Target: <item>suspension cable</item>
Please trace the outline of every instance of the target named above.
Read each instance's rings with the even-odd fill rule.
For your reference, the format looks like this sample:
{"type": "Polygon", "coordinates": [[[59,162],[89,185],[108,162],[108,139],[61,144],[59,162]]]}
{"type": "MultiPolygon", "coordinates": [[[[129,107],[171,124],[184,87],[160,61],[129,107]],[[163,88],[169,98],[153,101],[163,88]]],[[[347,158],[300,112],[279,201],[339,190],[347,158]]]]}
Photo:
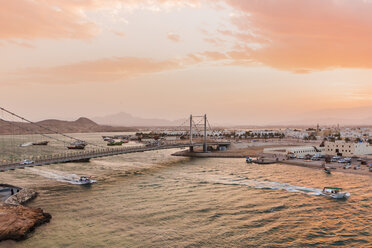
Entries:
{"type": "MultiPolygon", "coordinates": [[[[16,122],[11,122],[3,119],[1,118],[0,117],[0,121],[3,121],[9,123],[11,125],[13,125],[21,129],[31,132],[31,134],[34,133],[34,134],[38,134],[34,131],[25,127],[22,127],[22,126],[15,123],[16,122]]],[[[68,144],[70,143],[65,141],[54,137],[46,135],[47,134],[39,134],[40,135],[47,138],[55,140],[61,142],[68,144]]]]}
{"type": "MultiPolygon", "coordinates": [[[[83,141],[81,140],[76,138],[59,132],[46,127],[31,121],[10,111],[4,108],[0,107],[0,110],[2,110],[18,118],[22,119],[22,120],[39,127],[49,131],[53,133],[58,134],[67,138],[74,139],[72,140],[79,141],[83,141]]],[[[103,148],[101,147],[104,147],[93,143],[89,143],[85,141],[86,143],[95,146],[103,148]]]]}

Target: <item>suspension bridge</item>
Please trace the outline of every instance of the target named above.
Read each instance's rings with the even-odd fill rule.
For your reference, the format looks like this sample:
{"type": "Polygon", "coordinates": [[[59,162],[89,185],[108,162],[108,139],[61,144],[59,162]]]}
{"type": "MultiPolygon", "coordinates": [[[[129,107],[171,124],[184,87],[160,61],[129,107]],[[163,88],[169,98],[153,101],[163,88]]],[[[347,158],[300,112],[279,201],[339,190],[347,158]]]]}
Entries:
{"type": "Polygon", "coordinates": [[[227,147],[231,142],[214,140],[207,132],[211,132],[212,129],[206,115],[198,116],[191,115],[179,126],[172,129],[180,131],[184,136],[189,138],[185,140],[159,141],[152,143],[142,143],[117,147],[108,147],[101,139],[97,139],[98,133],[96,139],[89,138],[90,134],[70,134],[62,133],[55,129],[43,125],[39,122],[33,122],[23,117],[4,108],[0,107],[0,133],[6,129],[8,133],[0,136],[0,172],[28,167],[71,162],[87,162],[91,159],[118,155],[132,153],[181,148],[188,148],[193,152],[195,147],[203,147],[203,152],[207,152],[208,148],[212,146],[219,147],[227,147]],[[74,143],[83,143],[85,149],[79,150],[72,150],[66,149],[74,143]],[[42,143],[39,139],[43,139],[42,143]]]}

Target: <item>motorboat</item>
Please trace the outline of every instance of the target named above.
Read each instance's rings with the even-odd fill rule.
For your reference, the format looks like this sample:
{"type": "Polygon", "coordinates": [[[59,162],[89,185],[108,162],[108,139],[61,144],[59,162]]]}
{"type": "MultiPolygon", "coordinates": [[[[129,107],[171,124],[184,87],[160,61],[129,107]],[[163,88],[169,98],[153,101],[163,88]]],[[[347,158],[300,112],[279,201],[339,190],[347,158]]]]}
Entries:
{"type": "Polygon", "coordinates": [[[331,174],[331,172],[329,168],[324,168],[324,172],[327,174],[331,174]]]}
{"type": "Polygon", "coordinates": [[[249,157],[246,157],[246,163],[252,163],[253,161],[253,159],[249,157]]]}
{"type": "Polygon", "coordinates": [[[40,142],[36,142],[32,143],[32,145],[37,146],[44,146],[48,145],[49,141],[42,141],[40,142]]]}
{"type": "Polygon", "coordinates": [[[82,176],[81,176],[78,181],[79,181],[80,184],[89,184],[97,182],[95,180],[91,180],[90,177],[82,176]]]}
{"type": "Polygon", "coordinates": [[[31,142],[26,142],[28,143],[20,144],[19,147],[26,147],[31,146],[34,144],[31,142]]]}
{"type": "Polygon", "coordinates": [[[73,142],[68,146],[66,147],[69,149],[77,149],[81,150],[85,148],[87,144],[85,141],[79,141],[81,140],[73,142]]]}
{"type": "Polygon", "coordinates": [[[115,141],[107,143],[107,146],[121,146],[123,143],[123,141],[115,141]]]}
{"type": "Polygon", "coordinates": [[[342,188],[336,187],[324,187],[322,193],[326,196],[333,197],[331,198],[337,199],[348,198],[350,197],[350,193],[346,192],[341,192],[342,190],[342,188]]]}

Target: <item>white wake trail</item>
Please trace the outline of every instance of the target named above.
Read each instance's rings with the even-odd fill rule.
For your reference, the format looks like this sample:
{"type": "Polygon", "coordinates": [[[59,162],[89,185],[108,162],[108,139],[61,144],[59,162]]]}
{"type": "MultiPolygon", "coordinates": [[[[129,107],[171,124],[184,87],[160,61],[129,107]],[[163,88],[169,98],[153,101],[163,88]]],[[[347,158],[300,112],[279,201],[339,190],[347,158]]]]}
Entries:
{"type": "Polygon", "coordinates": [[[29,171],[37,175],[42,176],[49,179],[55,180],[60,182],[64,182],[77,185],[82,184],[84,183],[79,182],[79,176],[75,174],[70,174],[59,171],[49,170],[33,168],[28,168],[28,172],[29,171]]]}
{"type": "Polygon", "coordinates": [[[317,195],[315,196],[325,195],[322,193],[322,189],[312,188],[292,185],[273,181],[261,181],[245,178],[234,177],[230,177],[215,175],[210,175],[206,177],[205,176],[204,180],[211,183],[229,185],[239,185],[251,187],[256,188],[267,189],[280,190],[284,190],[289,192],[304,193],[310,195],[317,195]]]}

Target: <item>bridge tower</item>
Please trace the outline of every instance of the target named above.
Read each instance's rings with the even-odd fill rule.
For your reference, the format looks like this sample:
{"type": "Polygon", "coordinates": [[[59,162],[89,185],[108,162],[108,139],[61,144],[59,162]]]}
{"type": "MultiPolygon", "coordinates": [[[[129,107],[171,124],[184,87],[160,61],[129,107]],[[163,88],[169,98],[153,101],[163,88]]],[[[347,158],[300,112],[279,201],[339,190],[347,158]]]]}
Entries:
{"type": "Polygon", "coordinates": [[[204,123],[203,124],[203,152],[207,152],[207,115],[205,114],[202,116],[193,116],[191,113],[190,118],[190,144],[191,146],[189,148],[190,152],[193,152],[193,145],[192,147],[193,141],[193,123],[196,127],[196,125],[193,120],[193,117],[196,117],[203,118],[204,123]]]}
{"type": "Polygon", "coordinates": [[[204,137],[203,148],[203,152],[207,152],[207,116],[205,113],[204,118],[204,137]]]}
{"type": "MultiPolygon", "coordinates": [[[[190,145],[194,144],[193,143],[192,139],[193,135],[192,128],[193,121],[193,117],[194,116],[190,115],[190,145]]],[[[190,152],[193,152],[193,146],[190,146],[189,149],[190,152]]]]}

